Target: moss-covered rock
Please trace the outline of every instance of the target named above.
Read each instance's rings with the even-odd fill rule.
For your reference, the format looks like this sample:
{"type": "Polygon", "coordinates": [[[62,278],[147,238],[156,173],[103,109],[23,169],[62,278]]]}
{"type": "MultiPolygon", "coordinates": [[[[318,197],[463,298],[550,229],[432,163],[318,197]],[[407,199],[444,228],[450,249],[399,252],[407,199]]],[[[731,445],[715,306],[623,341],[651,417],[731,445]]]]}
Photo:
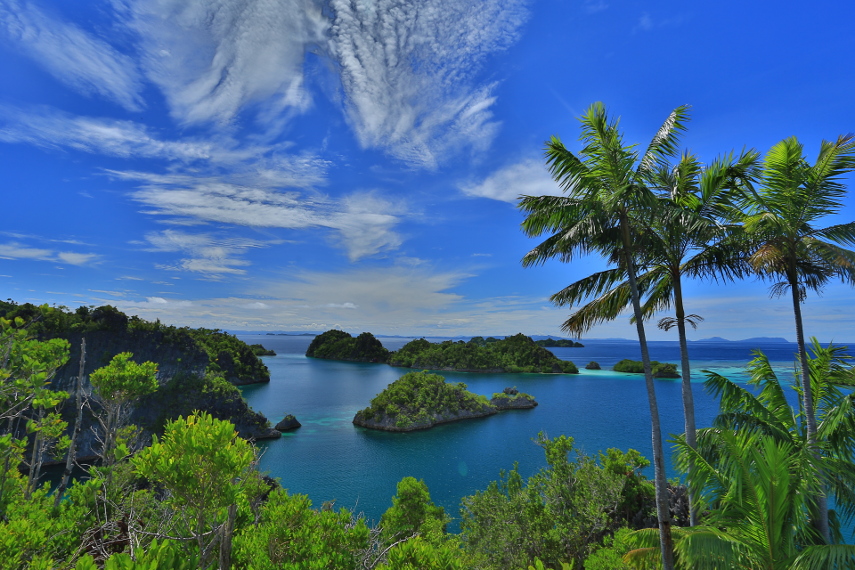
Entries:
{"type": "Polygon", "coordinates": [[[287,431],[299,428],[303,425],[296,419],[294,415],[288,413],[280,422],[276,424],[275,429],[281,432],[287,431]]]}

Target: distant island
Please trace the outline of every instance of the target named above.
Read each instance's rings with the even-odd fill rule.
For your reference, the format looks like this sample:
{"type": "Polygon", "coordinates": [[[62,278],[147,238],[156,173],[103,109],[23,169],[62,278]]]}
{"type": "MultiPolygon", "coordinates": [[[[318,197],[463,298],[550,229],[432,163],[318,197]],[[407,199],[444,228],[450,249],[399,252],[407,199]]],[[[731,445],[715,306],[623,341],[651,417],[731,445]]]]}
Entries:
{"type": "MultiPolygon", "coordinates": [[[[677,365],[673,363],[661,363],[657,361],[651,361],[652,375],[656,378],[680,378],[680,374],[677,371],[677,365]]],[[[643,362],[627,359],[623,359],[614,365],[613,370],[618,372],[633,373],[644,373],[643,362]]]]}
{"type": "Polygon", "coordinates": [[[355,414],[353,422],[357,426],[384,431],[403,432],[428,429],[439,424],[494,415],[501,410],[531,408],[537,405],[532,396],[518,392],[515,388],[508,388],[502,393],[495,394],[489,402],[485,396],[470,393],[464,383],[451,384],[446,382],[443,376],[422,371],[405,374],[372,399],[369,406],[355,414]]]}
{"type": "Polygon", "coordinates": [[[343,331],[335,329],[331,329],[315,337],[307,349],[306,356],[315,358],[356,362],[387,363],[391,353],[370,333],[364,332],[355,338],[343,331]]]}
{"type": "Polygon", "coordinates": [[[432,343],[422,338],[411,341],[395,352],[388,351],[371,333],[365,332],[354,338],[348,333],[334,329],[317,336],[307,349],[306,356],[310,357],[343,361],[385,363],[399,367],[447,371],[509,373],[556,373],[575,374],[579,372],[574,363],[560,359],[525,335],[519,334],[501,339],[475,337],[468,341],[447,341],[432,343]]]}
{"type": "Polygon", "coordinates": [[[549,348],[557,347],[562,348],[566,347],[569,348],[582,348],[585,346],[583,344],[567,339],[556,339],[548,338],[550,339],[536,340],[535,342],[538,346],[549,348]]]}
{"type": "Polygon", "coordinates": [[[745,339],[733,341],[722,337],[711,337],[702,339],[692,342],[727,342],[750,343],[772,344],[785,343],[789,343],[791,342],[782,337],[753,337],[745,339]]]}

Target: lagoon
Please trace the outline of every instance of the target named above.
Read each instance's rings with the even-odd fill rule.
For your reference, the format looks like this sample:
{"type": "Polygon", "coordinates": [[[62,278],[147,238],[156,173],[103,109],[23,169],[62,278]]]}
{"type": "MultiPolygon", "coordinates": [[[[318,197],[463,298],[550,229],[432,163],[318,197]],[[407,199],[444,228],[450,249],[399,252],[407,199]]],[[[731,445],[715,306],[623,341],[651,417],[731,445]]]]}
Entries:
{"type": "MultiPolygon", "coordinates": [[[[540,405],[532,410],[512,410],[485,418],[441,425],[426,431],[391,433],[358,428],[351,423],[355,412],[367,406],[372,397],[409,370],[380,364],[347,363],[306,358],[304,354],[313,337],[274,335],[238,335],[243,341],[275,350],[278,356],[263,358],[271,373],[271,383],[241,388],[250,405],[274,423],[293,413],[304,426],[273,441],[258,443],[262,453],[260,468],[279,480],[292,493],[307,494],[316,507],[330,500],[375,522],[390,505],[398,481],[409,475],[426,481],[434,501],[456,518],[461,498],[482,489],[517,462],[524,478],[546,465],[542,450],[533,441],[541,431],[552,437],[564,434],[573,437],[579,449],[591,455],[611,447],[636,449],[650,459],[652,453],[648,404],[643,376],[607,370],[622,358],[641,359],[637,341],[584,341],[585,348],[550,348],[560,358],[574,361],[582,372],[576,375],[442,373],[449,382],[466,382],[470,391],[488,396],[510,385],[533,395],[540,405]],[[604,370],[588,371],[583,368],[591,359],[600,363],[604,370]]],[[[704,392],[702,369],[709,369],[744,382],[744,367],[756,347],[748,343],[693,342],[691,348],[697,427],[707,427],[718,412],[717,402],[704,392]]],[[[684,432],[680,380],[655,380],[664,436],[684,432]]],[[[782,379],[791,379],[796,345],[782,342],[761,347],[774,362],[782,379]]],[[[677,342],[651,342],[651,358],[665,362],[680,362],[677,342]]],[[[379,338],[386,348],[396,351],[411,338],[379,338]]],[[[668,477],[676,475],[669,460],[668,477]]]]}

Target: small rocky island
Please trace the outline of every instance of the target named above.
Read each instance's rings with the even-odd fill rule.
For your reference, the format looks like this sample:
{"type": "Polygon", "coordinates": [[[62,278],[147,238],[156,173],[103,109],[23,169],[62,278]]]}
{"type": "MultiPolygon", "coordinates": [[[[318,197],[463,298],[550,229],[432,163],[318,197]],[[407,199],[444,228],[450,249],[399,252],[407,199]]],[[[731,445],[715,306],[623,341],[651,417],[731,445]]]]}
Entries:
{"type": "Polygon", "coordinates": [[[323,359],[358,362],[387,363],[390,353],[371,333],[364,332],[355,338],[347,332],[335,329],[331,329],[315,337],[307,349],[306,356],[323,359]]]}
{"type": "Polygon", "coordinates": [[[532,396],[518,392],[515,388],[507,388],[501,393],[494,394],[493,399],[488,401],[486,397],[469,392],[464,383],[448,384],[442,376],[423,372],[409,372],[391,384],[371,401],[370,406],[356,413],[352,423],[358,426],[385,431],[404,432],[427,429],[439,424],[494,415],[502,410],[532,408],[537,405],[532,396]]]}
{"type": "MultiPolygon", "coordinates": [[[[677,365],[673,363],[661,363],[657,361],[651,361],[652,372],[653,378],[680,378],[680,374],[677,371],[677,365]]],[[[644,373],[643,362],[627,359],[623,359],[614,365],[613,370],[618,372],[635,373],[644,373]]]]}
{"type": "Polygon", "coordinates": [[[574,363],[557,358],[553,353],[539,345],[526,335],[518,334],[502,339],[475,337],[468,341],[447,341],[432,343],[423,338],[411,341],[395,352],[390,352],[370,333],[364,332],[355,338],[342,330],[329,330],[314,339],[305,354],[309,357],[347,361],[384,363],[400,367],[446,371],[502,373],[542,373],[575,374],[579,372],[574,363]]]}

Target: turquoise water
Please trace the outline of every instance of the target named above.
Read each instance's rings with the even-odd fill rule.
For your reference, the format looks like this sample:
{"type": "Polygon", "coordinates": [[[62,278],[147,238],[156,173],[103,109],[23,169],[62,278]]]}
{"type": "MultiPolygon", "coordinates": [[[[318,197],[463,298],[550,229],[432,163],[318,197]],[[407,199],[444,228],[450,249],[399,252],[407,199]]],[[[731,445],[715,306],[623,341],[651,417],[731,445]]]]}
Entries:
{"type": "MultiPolygon", "coordinates": [[[[485,418],[443,425],[422,432],[390,433],[355,427],[351,422],[354,414],[406,370],[383,365],[334,362],[305,358],[304,353],[312,337],[239,335],[241,339],[276,350],[277,356],[263,358],[271,372],[271,383],[242,388],[251,406],[275,423],[288,414],[294,414],[304,426],[278,440],[259,443],[263,454],[260,465],[293,493],[307,494],[316,506],[333,499],[337,507],[345,507],[376,521],[390,505],[398,481],[407,475],[426,480],[434,501],[456,517],[462,497],[484,488],[517,461],[524,476],[529,476],[546,464],[541,449],[532,441],[541,430],[552,437],[562,434],[572,436],[580,449],[591,455],[610,447],[635,448],[649,458],[652,454],[649,414],[644,377],[607,371],[584,371],[583,366],[593,359],[608,368],[622,358],[640,359],[636,342],[587,342],[585,348],[552,349],[558,357],[574,361],[583,373],[569,375],[443,373],[448,381],[466,383],[470,391],[488,396],[510,385],[535,396],[540,405],[534,409],[509,411],[485,418]]],[[[734,343],[692,343],[694,382],[703,382],[702,368],[711,369],[735,379],[743,379],[743,366],[750,358],[751,346],[734,343]]],[[[679,379],[655,381],[664,436],[684,432],[679,379]]],[[[717,405],[698,383],[694,391],[698,427],[708,426],[718,411],[717,405]]],[[[780,366],[780,378],[791,378],[794,344],[766,346],[770,358],[780,366]]],[[[652,359],[678,363],[677,343],[651,343],[652,359]]],[[[380,339],[392,351],[407,343],[409,339],[380,339]]],[[[669,477],[676,475],[669,461],[669,477]]]]}

